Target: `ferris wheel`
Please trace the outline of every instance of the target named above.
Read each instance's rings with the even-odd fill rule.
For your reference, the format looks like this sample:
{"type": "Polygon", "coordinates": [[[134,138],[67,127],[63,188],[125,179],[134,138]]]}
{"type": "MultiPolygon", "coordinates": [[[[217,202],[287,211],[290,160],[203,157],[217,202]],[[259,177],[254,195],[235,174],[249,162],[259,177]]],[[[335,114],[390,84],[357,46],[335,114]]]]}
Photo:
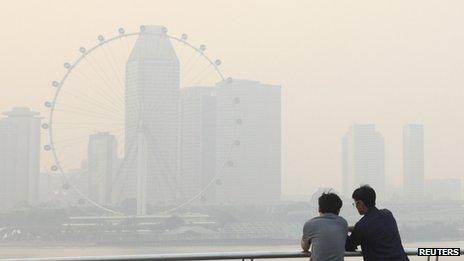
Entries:
{"type": "Polygon", "coordinates": [[[137,195],[142,187],[145,199],[150,192],[161,202],[168,202],[155,210],[162,212],[170,212],[178,210],[196,201],[203,200],[212,187],[221,185],[221,177],[224,169],[233,166],[230,156],[234,148],[240,144],[237,138],[237,129],[241,122],[237,111],[239,101],[237,97],[230,98],[233,110],[228,117],[232,119],[226,128],[230,129],[223,145],[227,148],[214,173],[196,184],[194,189],[187,191],[182,184],[183,176],[178,167],[180,144],[173,149],[174,154],[162,149],[168,146],[164,140],[172,140],[181,132],[177,127],[170,130],[167,126],[178,124],[181,120],[171,116],[180,114],[183,106],[172,101],[176,99],[182,100],[183,95],[167,89],[156,93],[145,90],[140,91],[142,82],[150,81],[149,86],[178,86],[180,90],[188,90],[187,96],[200,97],[204,93],[214,96],[209,87],[219,83],[226,84],[232,80],[226,79],[220,69],[221,61],[209,58],[206,54],[206,46],[201,44],[197,47],[189,42],[187,34],[183,34],[179,37],[168,35],[166,27],[157,27],[155,31],[150,27],[141,26],[138,32],[127,32],[122,28],[118,28],[117,35],[107,38],[101,34],[97,38],[97,43],[90,48],[80,47],[78,56],[74,61],[63,63],[65,71],[61,79],[51,82],[55,89],[53,98],[43,104],[49,109],[49,118],[41,127],[48,132],[48,141],[42,148],[51,155],[50,170],[60,175],[62,182],[61,190],[73,195],[78,199],[76,204],[90,205],[113,214],[122,214],[118,207],[121,203],[122,194],[133,191],[138,205],[141,201],[137,195]],[[137,58],[140,54],[137,48],[141,48],[148,52],[159,49],[157,58],[169,53],[174,57],[161,66],[153,67],[143,67],[137,58]],[[140,178],[141,172],[150,171],[162,173],[154,177],[150,186],[146,185],[147,178],[146,174],[140,178]],[[159,77],[145,78],[139,75],[151,73],[149,68],[156,68],[159,77]],[[148,42],[143,40],[150,37],[156,37],[157,41],[148,42]],[[140,166],[144,166],[144,170],[140,172],[140,166]],[[137,171],[134,171],[135,166],[139,166],[137,171]],[[137,92],[135,99],[133,92],[137,92]]]}

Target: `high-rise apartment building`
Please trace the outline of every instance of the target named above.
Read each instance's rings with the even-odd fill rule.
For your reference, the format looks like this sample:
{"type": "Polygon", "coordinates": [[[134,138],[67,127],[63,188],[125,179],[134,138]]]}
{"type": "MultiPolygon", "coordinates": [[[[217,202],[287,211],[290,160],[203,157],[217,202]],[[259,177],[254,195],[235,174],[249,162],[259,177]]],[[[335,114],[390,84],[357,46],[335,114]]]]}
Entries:
{"type": "Polygon", "coordinates": [[[201,192],[201,202],[209,204],[214,203],[215,185],[210,184],[214,178],[216,165],[216,136],[217,118],[221,115],[217,115],[216,98],[214,94],[214,87],[190,87],[181,90],[181,129],[180,144],[181,148],[180,157],[180,161],[179,182],[182,196],[185,200],[194,197],[201,192]]]}
{"type": "Polygon", "coordinates": [[[403,186],[404,194],[407,198],[415,200],[423,198],[424,194],[424,135],[423,126],[419,124],[408,124],[403,127],[403,186]]]}
{"type": "Polygon", "coordinates": [[[32,111],[28,108],[19,107],[3,113],[6,117],[0,120],[0,205],[2,209],[8,209],[14,207],[19,203],[36,204],[38,199],[40,158],[40,135],[41,131],[40,127],[41,119],[38,112],[32,111]]]}
{"type": "Polygon", "coordinates": [[[342,139],[342,180],[343,194],[347,197],[351,197],[351,194],[356,187],[367,184],[373,187],[379,195],[383,195],[385,191],[385,178],[384,139],[382,135],[376,131],[374,124],[354,124],[342,139]]]}
{"type": "Polygon", "coordinates": [[[243,80],[229,80],[218,83],[215,87],[217,115],[216,144],[216,174],[218,178],[215,190],[216,202],[223,204],[271,204],[279,201],[281,194],[281,86],[264,84],[257,81],[243,80]]]}
{"type": "Polygon", "coordinates": [[[159,206],[173,204],[178,198],[177,192],[178,188],[177,180],[178,170],[179,134],[179,61],[169,39],[166,34],[166,29],[161,26],[145,26],[136,41],[126,65],[125,110],[125,164],[124,171],[125,178],[121,179],[122,190],[119,197],[120,201],[131,198],[142,199],[149,205],[159,206]]]}
{"type": "Polygon", "coordinates": [[[117,165],[118,161],[117,154],[117,141],[114,135],[112,135],[107,132],[98,132],[100,133],[93,134],[89,136],[88,151],[88,167],[87,171],[88,183],[88,194],[90,198],[99,204],[104,205],[112,205],[114,202],[112,196],[113,184],[115,180],[115,175],[118,167],[117,165]]]}

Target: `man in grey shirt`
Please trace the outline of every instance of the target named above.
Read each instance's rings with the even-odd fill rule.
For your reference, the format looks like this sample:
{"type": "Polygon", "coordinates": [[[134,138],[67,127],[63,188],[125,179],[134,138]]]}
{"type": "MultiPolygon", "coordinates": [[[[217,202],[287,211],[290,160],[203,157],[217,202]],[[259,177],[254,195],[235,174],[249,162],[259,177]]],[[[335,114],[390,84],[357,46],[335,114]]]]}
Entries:
{"type": "Polygon", "coordinates": [[[346,220],[338,215],[343,204],[339,196],[331,192],[321,194],[318,200],[319,210],[320,215],[311,219],[304,224],[303,231],[303,236],[301,242],[302,251],[308,251],[311,246],[311,261],[340,261],[344,260],[345,246],[348,230],[348,225],[346,220]]]}

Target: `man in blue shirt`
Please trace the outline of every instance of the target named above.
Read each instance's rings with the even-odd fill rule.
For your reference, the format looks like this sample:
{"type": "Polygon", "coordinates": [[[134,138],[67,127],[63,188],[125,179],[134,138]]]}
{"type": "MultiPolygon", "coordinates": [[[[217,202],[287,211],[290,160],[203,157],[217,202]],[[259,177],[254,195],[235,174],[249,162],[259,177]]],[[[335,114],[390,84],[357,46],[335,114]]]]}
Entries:
{"type": "Polygon", "coordinates": [[[365,185],[355,190],[352,195],[354,201],[353,205],[357,208],[359,214],[364,216],[354,226],[349,228],[350,234],[347,239],[345,247],[346,251],[355,251],[358,245],[361,245],[363,259],[367,261],[398,261],[409,260],[402,245],[400,236],[396,222],[392,214],[389,210],[385,209],[380,210],[375,207],[376,193],[372,187],[365,185]]]}

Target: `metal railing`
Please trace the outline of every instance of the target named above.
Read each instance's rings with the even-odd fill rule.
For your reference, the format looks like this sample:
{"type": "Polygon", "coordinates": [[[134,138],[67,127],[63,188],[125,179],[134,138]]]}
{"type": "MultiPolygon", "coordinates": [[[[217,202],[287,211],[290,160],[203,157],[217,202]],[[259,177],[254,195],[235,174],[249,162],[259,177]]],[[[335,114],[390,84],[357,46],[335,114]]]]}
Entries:
{"type": "MultiPolygon", "coordinates": [[[[295,258],[310,258],[310,252],[281,252],[265,251],[263,252],[220,252],[198,253],[161,254],[131,255],[105,256],[90,256],[68,257],[35,258],[31,258],[25,260],[35,261],[50,260],[54,260],[75,261],[79,260],[90,261],[98,261],[103,260],[112,261],[133,260],[140,261],[144,260],[157,261],[165,261],[174,260],[178,261],[185,260],[246,260],[272,259],[295,258]]],[[[416,248],[409,248],[405,249],[407,256],[417,256],[418,252],[416,248]]],[[[358,257],[362,256],[361,252],[346,252],[344,257],[358,257]]],[[[427,260],[439,260],[438,256],[434,257],[423,257],[427,260]]],[[[460,250],[461,255],[464,254],[464,249],[460,250]]],[[[16,259],[19,260],[24,260],[26,259],[16,259]]]]}

